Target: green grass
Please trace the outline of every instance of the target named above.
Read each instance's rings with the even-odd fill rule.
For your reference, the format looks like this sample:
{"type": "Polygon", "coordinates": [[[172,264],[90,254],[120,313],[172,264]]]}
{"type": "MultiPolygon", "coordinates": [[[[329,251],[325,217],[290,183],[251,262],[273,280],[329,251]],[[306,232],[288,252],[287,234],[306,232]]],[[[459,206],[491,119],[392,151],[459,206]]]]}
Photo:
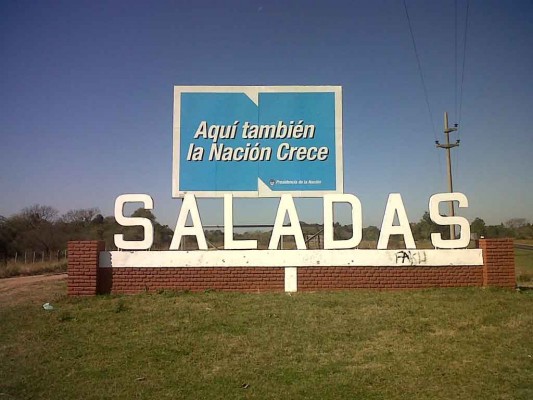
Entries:
{"type": "Polygon", "coordinates": [[[123,297],[65,298],[63,284],[40,298],[33,292],[32,299],[17,303],[0,302],[0,398],[67,399],[278,399],[282,398],[307,399],[529,399],[533,398],[533,310],[533,291],[521,292],[479,288],[393,292],[353,291],[349,292],[284,294],[192,293],[167,292],[123,297]],[[46,312],[40,305],[50,300],[56,309],[46,312]]]}
{"type": "Polygon", "coordinates": [[[516,239],[515,238],[514,243],[524,244],[533,245],[533,239],[516,239]]]}
{"type": "Polygon", "coordinates": [[[517,281],[518,285],[533,285],[533,251],[520,249],[515,249],[515,265],[517,281]]]}

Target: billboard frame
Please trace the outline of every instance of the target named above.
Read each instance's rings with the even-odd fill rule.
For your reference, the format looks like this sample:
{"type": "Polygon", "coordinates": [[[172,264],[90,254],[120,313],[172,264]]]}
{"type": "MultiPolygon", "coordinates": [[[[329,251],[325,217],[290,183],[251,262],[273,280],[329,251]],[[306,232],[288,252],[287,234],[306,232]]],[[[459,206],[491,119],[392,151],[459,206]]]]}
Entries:
{"type": "Polygon", "coordinates": [[[236,197],[255,198],[279,197],[283,194],[290,194],[296,197],[320,197],[326,194],[344,194],[343,154],[342,139],[343,134],[342,91],[342,86],[174,86],[173,138],[172,185],[172,198],[183,198],[185,194],[193,194],[199,198],[220,198],[227,194],[231,194],[236,197]],[[258,178],[258,188],[254,191],[210,191],[180,190],[180,149],[181,127],[181,93],[244,93],[258,106],[259,93],[320,93],[324,92],[334,93],[335,99],[335,182],[336,190],[286,191],[273,191],[258,178]]]}

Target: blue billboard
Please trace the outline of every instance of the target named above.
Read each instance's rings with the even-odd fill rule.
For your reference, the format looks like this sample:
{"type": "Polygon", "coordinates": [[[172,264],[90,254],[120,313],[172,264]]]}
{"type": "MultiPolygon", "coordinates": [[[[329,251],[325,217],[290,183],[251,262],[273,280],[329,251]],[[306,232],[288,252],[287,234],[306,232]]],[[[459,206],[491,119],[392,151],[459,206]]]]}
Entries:
{"type": "Polygon", "coordinates": [[[174,92],[173,159],[173,197],[181,197],[188,192],[200,197],[220,197],[227,193],[242,197],[277,197],[286,192],[299,197],[310,197],[321,196],[326,193],[343,193],[342,136],[342,113],[341,86],[175,86],[174,92]]]}

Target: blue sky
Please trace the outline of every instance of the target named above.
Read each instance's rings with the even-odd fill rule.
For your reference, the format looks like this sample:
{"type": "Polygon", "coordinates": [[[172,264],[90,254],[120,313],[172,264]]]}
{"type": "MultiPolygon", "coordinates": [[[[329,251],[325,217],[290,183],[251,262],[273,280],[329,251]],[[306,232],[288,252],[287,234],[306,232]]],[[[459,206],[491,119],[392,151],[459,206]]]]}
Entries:
{"type": "MultiPolygon", "coordinates": [[[[411,222],[419,220],[426,209],[430,194],[447,191],[444,151],[434,147],[435,138],[442,140],[443,111],[449,111],[451,124],[459,119],[455,112],[455,22],[454,1],[407,1],[434,122],[429,117],[402,1],[107,1],[0,1],[0,215],[9,216],[34,203],[52,205],[62,213],[75,208],[99,207],[105,215],[111,215],[116,196],[123,193],[148,193],[154,198],[157,220],[174,226],[181,202],[171,197],[173,85],[339,85],[343,86],[345,192],[356,194],[363,204],[363,225],[380,225],[388,193],[401,192],[411,222]]],[[[455,189],[466,194],[471,206],[459,213],[471,219],[478,216],[493,225],[517,216],[533,220],[533,141],[532,137],[533,115],[533,4],[529,1],[501,1],[470,0],[459,150],[453,151],[455,189]]],[[[273,223],[277,201],[264,200],[239,200],[235,215],[236,223],[273,223]]],[[[200,200],[203,224],[222,223],[221,200],[200,200]]],[[[296,202],[302,221],[321,221],[321,201],[308,199],[296,202]]],[[[466,2],[458,0],[459,76],[460,83],[466,2]]],[[[340,209],[339,221],[346,223],[346,210],[340,209]]]]}

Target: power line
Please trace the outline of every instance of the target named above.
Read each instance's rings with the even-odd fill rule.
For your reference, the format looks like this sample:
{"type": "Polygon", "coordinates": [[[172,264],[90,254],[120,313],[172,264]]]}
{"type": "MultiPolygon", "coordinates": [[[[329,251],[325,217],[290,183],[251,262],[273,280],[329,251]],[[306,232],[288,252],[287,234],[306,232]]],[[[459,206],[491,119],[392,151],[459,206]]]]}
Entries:
{"type": "MultiPolygon", "coordinates": [[[[462,66],[461,77],[459,108],[458,121],[457,119],[459,129],[457,130],[458,136],[458,140],[461,140],[461,133],[462,127],[461,123],[462,119],[463,90],[464,86],[465,66],[466,62],[467,36],[468,28],[469,6],[469,0],[466,0],[466,8],[465,25],[464,32],[463,51],[462,66]]],[[[459,161],[460,155],[458,150],[456,153],[455,168],[456,176],[459,176],[459,161]]]]}
{"type": "Polygon", "coordinates": [[[457,42],[458,34],[458,29],[457,6],[457,0],[454,0],[454,19],[455,25],[454,34],[455,32],[454,51],[455,59],[454,68],[455,82],[454,89],[455,99],[455,110],[454,117],[457,123],[458,119],[458,63],[458,56],[457,58],[458,52],[457,50],[458,46],[458,40],[457,42]]]}
{"type": "MultiPolygon", "coordinates": [[[[455,0],[454,3],[454,75],[455,79],[454,92],[454,111],[455,109],[454,115],[455,121],[458,122],[458,13],[457,0],[455,0]]],[[[454,154],[454,160],[455,172],[456,178],[458,174],[459,152],[458,147],[457,150],[454,154]]],[[[458,136],[460,141],[459,131],[458,136]]]]}
{"type": "Polygon", "coordinates": [[[414,36],[406,2],[406,0],[403,0],[403,2],[407,19],[411,36],[412,41],[415,54],[417,62],[419,74],[420,76],[424,92],[425,99],[428,110],[430,120],[435,139],[437,139],[436,131],[433,118],[428,95],[427,89],[423,75],[420,60],[418,53],[414,36]]]}
{"type": "Polygon", "coordinates": [[[467,38],[469,14],[469,0],[467,0],[466,5],[466,10],[465,25],[464,36],[463,57],[462,64],[461,81],[460,92],[459,113],[458,122],[460,127],[461,122],[462,112],[463,89],[464,84],[465,66],[466,56],[467,42],[467,38]]]}

